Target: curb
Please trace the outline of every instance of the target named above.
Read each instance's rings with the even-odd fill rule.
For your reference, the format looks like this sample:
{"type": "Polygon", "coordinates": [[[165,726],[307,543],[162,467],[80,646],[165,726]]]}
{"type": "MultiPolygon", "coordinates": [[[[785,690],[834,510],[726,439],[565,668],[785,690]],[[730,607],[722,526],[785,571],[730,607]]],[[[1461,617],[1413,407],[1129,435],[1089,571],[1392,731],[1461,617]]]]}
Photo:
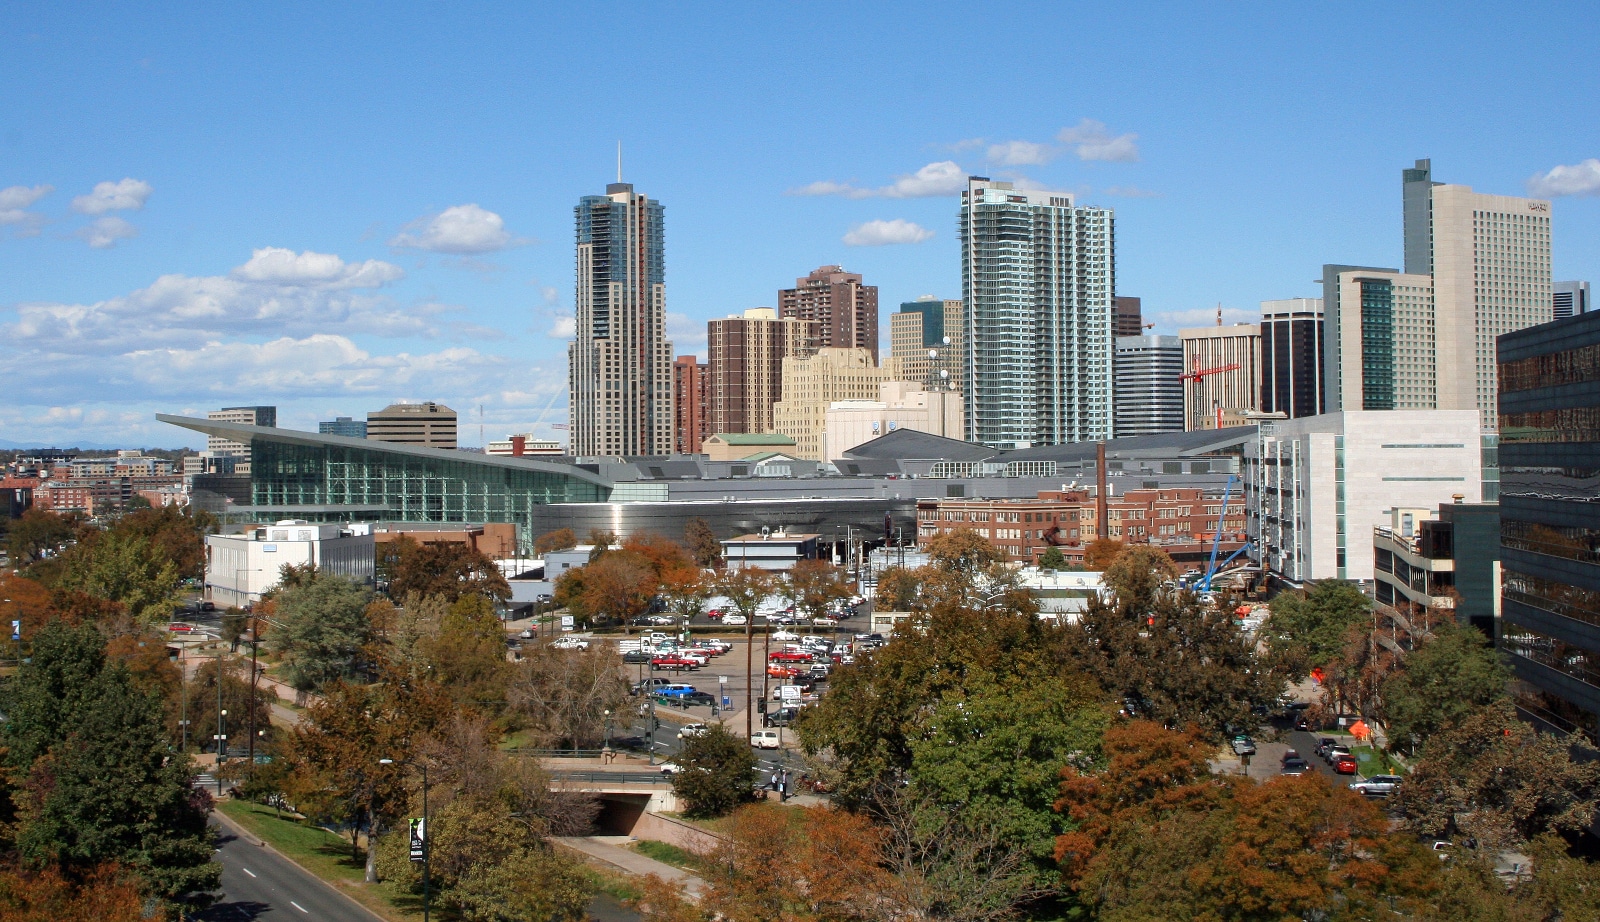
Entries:
{"type": "Polygon", "coordinates": [[[324,879],[292,858],[250,833],[235,821],[218,810],[213,808],[211,815],[218,823],[239,836],[252,845],[273,853],[302,871],[309,878],[319,883],[368,918],[382,922],[390,922],[387,918],[378,914],[361,903],[337,886],[324,879]]]}

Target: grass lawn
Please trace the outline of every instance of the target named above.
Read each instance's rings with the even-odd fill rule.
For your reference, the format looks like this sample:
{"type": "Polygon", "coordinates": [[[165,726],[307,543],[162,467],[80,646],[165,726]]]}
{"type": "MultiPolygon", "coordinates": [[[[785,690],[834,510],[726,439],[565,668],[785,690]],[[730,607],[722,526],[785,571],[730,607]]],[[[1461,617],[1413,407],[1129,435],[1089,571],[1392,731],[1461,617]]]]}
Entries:
{"type": "Polygon", "coordinates": [[[632,846],[640,853],[655,860],[686,870],[697,873],[702,869],[700,861],[693,855],[680,847],[654,840],[640,840],[632,846]]]}
{"type": "Polygon", "coordinates": [[[275,813],[270,807],[239,800],[226,800],[218,803],[217,810],[316,876],[331,883],[372,911],[395,922],[408,922],[421,917],[421,901],[411,894],[398,892],[385,882],[372,887],[364,883],[364,861],[353,858],[348,840],[325,830],[275,813]]]}
{"type": "Polygon", "coordinates": [[[1403,767],[1382,749],[1370,746],[1351,746],[1351,752],[1358,760],[1358,769],[1363,776],[1370,777],[1377,774],[1405,774],[1403,767]]]}

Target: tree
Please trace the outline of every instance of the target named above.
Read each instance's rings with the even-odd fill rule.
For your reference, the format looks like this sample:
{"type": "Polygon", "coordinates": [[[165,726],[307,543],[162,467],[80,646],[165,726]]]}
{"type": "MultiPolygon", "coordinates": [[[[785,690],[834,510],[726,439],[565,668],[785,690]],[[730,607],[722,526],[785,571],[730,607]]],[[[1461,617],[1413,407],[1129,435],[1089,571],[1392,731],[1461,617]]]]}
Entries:
{"type": "Polygon", "coordinates": [[[693,517],[685,525],[685,543],[698,565],[704,568],[720,566],[722,561],[722,547],[709,525],[703,518],[693,517]]]}
{"type": "Polygon", "coordinates": [[[971,529],[961,528],[950,532],[942,533],[929,540],[924,549],[936,566],[947,571],[974,572],[980,571],[1004,559],[1000,551],[986,539],[971,529]]]}
{"type": "Polygon", "coordinates": [[[15,842],[18,854],[33,867],[53,867],[70,877],[90,873],[112,862],[138,875],[149,893],[171,904],[190,894],[216,888],[221,868],[213,863],[206,813],[210,799],[190,786],[195,771],[186,756],[171,753],[158,697],[137,692],[124,665],[107,659],[97,630],[51,622],[36,636],[32,660],[23,664],[0,701],[8,719],[0,725],[8,766],[24,777],[15,842]]]}
{"type": "Polygon", "coordinates": [[[840,569],[823,560],[808,559],[799,561],[787,574],[793,599],[797,607],[813,619],[826,616],[835,602],[849,598],[851,594],[840,569]]]}
{"type": "Polygon", "coordinates": [[[0,628],[6,632],[0,636],[0,643],[9,639],[12,620],[20,621],[21,632],[24,639],[31,637],[56,611],[50,591],[36,581],[8,572],[0,571],[0,628]]]}
{"type": "Polygon", "coordinates": [[[757,567],[743,567],[726,570],[715,584],[716,592],[727,599],[734,611],[746,617],[746,634],[752,636],[754,620],[763,602],[777,591],[780,584],[777,577],[757,567]]]}
{"type": "Polygon", "coordinates": [[[613,618],[625,625],[649,610],[658,586],[658,579],[648,560],[631,550],[620,550],[607,553],[583,567],[583,610],[592,618],[613,618]]]}
{"type": "Polygon", "coordinates": [[[152,549],[174,565],[182,578],[203,578],[206,560],[204,535],[217,531],[218,519],[208,512],[172,506],[166,506],[159,509],[141,509],[122,516],[109,528],[112,533],[137,535],[146,539],[152,549]]]}
{"type": "Polygon", "coordinates": [[[1148,606],[1154,603],[1163,586],[1177,575],[1177,568],[1171,558],[1159,548],[1138,544],[1121,551],[1103,568],[1104,583],[1116,592],[1119,602],[1125,600],[1130,607],[1148,606]]]}
{"type": "Polygon", "coordinates": [[[168,621],[178,598],[179,570],[141,535],[111,531],[87,533],[76,545],[63,555],[63,570],[57,588],[81,591],[98,598],[117,603],[140,623],[149,624],[168,621]]]}
{"type": "Polygon", "coordinates": [[[594,562],[619,543],[619,537],[613,532],[597,527],[590,530],[586,539],[587,543],[591,545],[591,550],[589,556],[589,562],[594,562]]]}
{"type": "Polygon", "coordinates": [[[1442,838],[1458,833],[1494,846],[1518,845],[1550,832],[1567,833],[1586,828],[1595,818],[1596,804],[1600,799],[1600,762],[1574,759],[1569,743],[1552,735],[1538,733],[1518,718],[1510,702],[1502,699],[1472,712],[1442,729],[1428,741],[1418,762],[1395,798],[1409,828],[1419,833],[1442,838]]]}
{"type": "Polygon", "coordinates": [[[25,568],[42,559],[46,554],[57,550],[73,537],[77,529],[73,519],[31,506],[21,516],[10,523],[7,535],[6,549],[13,566],[25,568]]]}
{"type": "Polygon", "coordinates": [[[311,691],[338,680],[356,676],[359,652],[369,640],[370,623],[364,613],[370,596],[364,588],[336,576],[322,575],[307,585],[285,590],[276,597],[277,623],[267,637],[268,646],[282,658],[285,679],[298,690],[311,691]]]}
{"type": "Polygon", "coordinates": [[[1068,564],[1059,547],[1051,546],[1042,553],[1038,561],[1038,566],[1044,570],[1058,571],[1068,569],[1068,564]]]}
{"type": "Polygon", "coordinates": [[[880,572],[876,591],[875,608],[888,611],[908,611],[917,599],[921,584],[917,571],[891,565],[880,572]]]}
{"type": "Polygon", "coordinates": [[[506,698],[519,727],[531,737],[532,746],[548,749],[596,749],[605,737],[606,711],[619,712],[627,700],[629,691],[618,652],[612,644],[598,644],[586,650],[561,650],[542,645],[525,650],[523,661],[513,667],[506,698]]]}
{"type": "Polygon", "coordinates": [[[637,555],[646,561],[659,579],[663,573],[677,569],[693,569],[694,565],[692,558],[682,545],[668,538],[649,531],[641,531],[633,534],[621,545],[621,549],[637,555]]]}
{"type": "Polygon", "coordinates": [[[1512,675],[1480,632],[1448,620],[1436,625],[1431,636],[1401,661],[1403,668],[1382,682],[1383,711],[1391,748],[1412,747],[1425,742],[1442,729],[1459,723],[1471,712],[1504,698],[1512,675]]]}
{"type": "Polygon", "coordinates": [[[686,738],[677,759],[679,769],[672,777],[673,792],[686,801],[688,815],[699,819],[726,815],[739,805],[751,800],[753,773],[757,763],[747,743],[730,734],[722,724],[711,724],[703,734],[686,738]]]}
{"type": "Polygon", "coordinates": [[[711,584],[702,570],[692,565],[682,565],[669,568],[659,574],[660,592],[677,615],[687,620],[702,614],[711,592],[711,584]]]}
{"type": "Polygon", "coordinates": [[[1088,570],[1104,572],[1110,566],[1123,551],[1125,546],[1121,541],[1103,537],[1090,542],[1085,549],[1085,566],[1088,570]]]}
{"type": "Polygon", "coordinates": [[[552,552],[569,550],[577,546],[577,538],[570,528],[561,528],[540,536],[533,544],[533,554],[542,557],[552,552]]]}
{"type": "Polygon", "coordinates": [[[1267,626],[1267,642],[1274,655],[1287,664],[1293,678],[1303,677],[1311,668],[1325,666],[1341,653],[1349,629],[1371,621],[1371,602],[1355,584],[1340,580],[1321,580],[1303,597],[1287,592],[1276,596],[1270,604],[1272,614],[1267,626]]]}
{"type": "Polygon", "coordinates": [[[417,650],[429,671],[430,680],[446,690],[461,708],[471,708],[493,715],[504,709],[510,665],[506,660],[504,631],[488,599],[478,595],[461,595],[443,614],[436,628],[424,634],[418,641],[417,650]]]}
{"type": "Polygon", "coordinates": [[[421,544],[405,539],[389,543],[393,548],[389,579],[389,594],[394,597],[411,593],[442,596],[452,603],[463,595],[482,595],[503,603],[511,598],[510,588],[496,563],[481,551],[459,542],[432,542],[421,544]]]}
{"type": "Polygon", "coordinates": [[[141,922],[145,921],[144,902],[137,880],[111,866],[101,866],[78,878],[69,878],[54,868],[30,870],[19,867],[0,867],[0,916],[11,922],[60,922],[64,920],[94,920],[98,922],[141,922]]]}
{"type": "MultiPolygon", "coordinates": [[[[227,735],[234,741],[245,739],[252,724],[257,730],[265,731],[262,742],[277,732],[271,722],[272,715],[271,706],[278,698],[271,689],[258,686],[254,691],[244,674],[244,664],[224,659],[221,664],[222,685],[221,706],[227,711],[226,724],[227,735]],[[253,706],[254,721],[250,718],[253,706]]],[[[168,739],[181,740],[182,734],[177,724],[181,713],[190,721],[189,740],[203,751],[217,751],[217,743],[211,739],[218,731],[218,660],[203,661],[188,682],[184,683],[181,693],[187,700],[181,709],[168,708],[166,719],[168,739]]]]}

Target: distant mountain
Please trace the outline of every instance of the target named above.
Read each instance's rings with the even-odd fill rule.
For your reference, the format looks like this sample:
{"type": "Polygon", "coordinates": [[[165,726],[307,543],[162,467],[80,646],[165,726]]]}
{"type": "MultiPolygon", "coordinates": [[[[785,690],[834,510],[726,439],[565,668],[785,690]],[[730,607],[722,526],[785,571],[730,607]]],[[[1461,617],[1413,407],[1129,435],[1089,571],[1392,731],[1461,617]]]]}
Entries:
{"type": "MultiPolygon", "coordinates": [[[[74,449],[86,451],[113,451],[121,449],[144,448],[165,448],[166,446],[115,444],[110,444],[95,442],[78,442],[69,445],[57,444],[44,444],[36,442],[19,442],[0,438],[0,450],[8,451],[31,450],[46,448],[51,448],[69,451],[74,449]]],[[[183,446],[172,446],[176,448],[183,446]]]]}

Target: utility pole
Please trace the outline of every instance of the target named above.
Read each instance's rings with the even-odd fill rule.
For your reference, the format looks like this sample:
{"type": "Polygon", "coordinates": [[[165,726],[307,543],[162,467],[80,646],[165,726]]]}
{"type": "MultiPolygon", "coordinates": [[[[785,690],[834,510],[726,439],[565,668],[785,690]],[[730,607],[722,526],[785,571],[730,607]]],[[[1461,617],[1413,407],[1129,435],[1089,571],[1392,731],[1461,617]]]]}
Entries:
{"type": "Polygon", "coordinates": [[[219,798],[222,793],[222,767],[225,760],[225,750],[226,744],[225,723],[226,711],[223,706],[222,672],[223,658],[220,649],[217,654],[217,670],[216,674],[217,690],[218,723],[216,761],[217,779],[217,791],[219,798]]]}
{"type": "Polygon", "coordinates": [[[247,706],[249,718],[249,762],[252,772],[255,763],[256,718],[257,700],[257,674],[258,624],[253,610],[249,620],[251,635],[251,673],[250,696],[247,706]]]}

